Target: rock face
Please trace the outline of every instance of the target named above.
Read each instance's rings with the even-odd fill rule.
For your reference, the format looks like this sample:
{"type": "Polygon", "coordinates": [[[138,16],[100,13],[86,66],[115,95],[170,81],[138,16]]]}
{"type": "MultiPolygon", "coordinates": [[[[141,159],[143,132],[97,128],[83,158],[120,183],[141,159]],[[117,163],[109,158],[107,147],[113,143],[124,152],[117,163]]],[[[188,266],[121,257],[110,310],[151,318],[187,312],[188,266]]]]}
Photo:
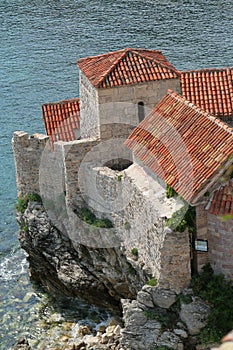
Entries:
{"type": "MultiPolygon", "coordinates": [[[[53,225],[41,203],[29,202],[25,212],[16,214],[20,226],[19,240],[22,247],[28,254],[28,258],[31,276],[35,280],[39,281],[48,289],[71,296],[79,296],[94,304],[115,307],[120,311],[122,305],[123,313],[123,328],[118,324],[111,325],[92,334],[86,326],[80,326],[75,343],[71,344],[69,349],[89,350],[153,350],[157,348],[184,350],[190,348],[190,337],[192,345],[198,343],[198,335],[201,329],[206,325],[209,309],[199,298],[195,298],[190,289],[184,292],[186,298],[177,298],[176,288],[165,288],[161,285],[153,286],[146,284],[148,277],[140,268],[136,260],[129,256],[121,245],[110,248],[95,248],[91,246],[79,244],[74,245],[70,237],[53,225]]],[[[28,342],[16,345],[23,346],[14,349],[30,350],[28,342]]]]}
{"type": "Polygon", "coordinates": [[[162,289],[145,285],[137,296],[137,300],[122,300],[124,328],[122,330],[121,345],[127,349],[136,350],[153,350],[160,347],[162,348],[179,350],[190,349],[192,343],[192,350],[194,344],[198,343],[198,339],[192,336],[199,334],[201,329],[207,324],[207,318],[209,314],[209,307],[202,302],[199,298],[194,297],[191,289],[187,295],[185,290],[184,294],[180,294],[178,299],[176,294],[170,290],[162,289]]]}
{"type": "Polygon", "coordinates": [[[20,338],[12,349],[13,350],[32,350],[30,346],[29,345],[28,341],[24,338],[20,338]]]}
{"type": "Polygon", "coordinates": [[[121,247],[109,248],[89,248],[81,244],[74,247],[70,239],[53,226],[46,212],[41,204],[33,202],[29,202],[28,207],[24,213],[17,213],[17,219],[20,225],[19,240],[22,248],[28,253],[28,257],[30,273],[32,278],[40,282],[49,290],[54,290],[70,296],[80,296],[87,299],[91,303],[109,305],[118,305],[121,298],[134,298],[145,282],[146,278],[134,268],[128,260],[121,247]]]}
{"type": "Polygon", "coordinates": [[[123,309],[123,318],[125,327],[122,331],[121,345],[127,349],[142,350],[152,350],[160,346],[165,346],[170,349],[184,350],[182,339],[182,335],[180,336],[173,331],[164,330],[164,326],[162,320],[162,311],[158,309],[153,303],[152,297],[150,293],[144,291],[140,296],[139,300],[135,301],[125,300],[122,301],[123,309]],[[148,301],[150,297],[152,307],[148,307],[148,301]],[[161,317],[160,319],[159,312],[161,311],[161,317]]]}
{"type": "Polygon", "coordinates": [[[207,319],[209,315],[210,309],[200,298],[197,297],[196,296],[190,304],[186,304],[182,303],[181,306],[180,317],[182,321],[186,324],[190,335],[197,335],[200,333],[201,329],[205,327],[207,319]]]}

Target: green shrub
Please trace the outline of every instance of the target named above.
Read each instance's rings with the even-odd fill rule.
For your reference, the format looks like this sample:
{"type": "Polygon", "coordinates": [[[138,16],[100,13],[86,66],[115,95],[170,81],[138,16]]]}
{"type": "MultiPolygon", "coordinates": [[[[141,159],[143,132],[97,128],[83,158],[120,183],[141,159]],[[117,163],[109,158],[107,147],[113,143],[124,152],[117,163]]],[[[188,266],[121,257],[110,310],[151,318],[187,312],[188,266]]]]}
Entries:
{"type": "Polygon", "coordinates": [[[131,251],[132,255],[137,256],[138,256],[138,250],[135,246],[134,249],[133,247],[131,251]]]}
{"type": "Polygon", "coordinates": [[[178,294],[176,298],[176,302],[174,304],[173,303],[169,309],[172,313],[173,312],[177,314],[180,312],[181,307],[181,303],[188,304],[192,302],[192,296],[187,294],[186,295],[182,294],[178,294]]]}
{"type": "Polygon", "coordinates": [[[105,218],[101,218],[103,219],[96,218],[95,214],[89,209],[87,208],[83,208],[81,211],[81,216],[84,222],[93,226],[101,228],[112,228],[113,226],[112,222],[109,219],[105,218]]]}
{"type": "Polygon", "coordinates": [[[195,207],[190,206],[186,203],[184,206],[175,212],[173,214],[171,218],[166,220],[166,224],[169,228],[170,227],[173,231],[184,232],[187,228],[189,232],[194,233],[196,230],[196,212],[195,207]]]}
{"type": "Polygon", "coordinates": [[[161,325],[163,329],[171,329],[177,320],[177,316],[176,314],[165,309],[159,308],[155,308],[153,309],[149,309],[144,311],[144,313],[148,320],[157,320],[161,325]]]}
{"type": "Polygon", "coordinates": [[[121,174],[117,176],[119,177],[117,178],[119,183],[120,182],[121,182],[123,175],[121,174]]]}
{"type": "Polygon", "coordinates": [[[156,286],[157,284],[157,279],[154,277],[150,279],[147,283],[148,285],[152,286],[156,286]]]}
{"type": "Polygon", "coordinates": [[[203,267],[203,272],[199,275],[193,277],[191,283],[194,293],[200,297],[211,306],[211,311],[208,320],[207,326],[201,331],[200,338],[202,343],[206,344],[212,342],[217,342],[226,334],[233,329],[233,318],[232,314],[233,304],[233,285],[232,281],[228,281],[221,275],[214,275],[213,271],[209,263],[203,267]]]}
{"type": "Polygon", "coordinates": [[[171,198],[177,196],[177,192],[168,184],[166,184],[166,196],[167,198],[171,198]]]}
{"type": "Polygon", "coordinates": [[[158,320],[159,316],[158,310],[156,309],[147,309],[149,310],[145,310],[144,313],[146,317],[150,320],[158,320]]]}
{"type": "Polygon", "coordinates": [[[29,229],[25,221],[23,220],[22,220],[20,225],[22,230],[26,233],[29,232],[29,229]]]}
{"type": "Polygon", "coordinates": [[[19,197],[18,199],[18,203],[16,205],[16,210],[22,213],[24,213],[27,208],[29,202],[37,202],[42,203],[42,199],[41,198],[38,194],[34,193],[30,193],[32,194],[27,194],[22,197],[19,197]]]}
{"type": "Polygon", "coordinates": [[[93,225],[100,228],[112,228],[113,226],[112,222],[109,219],[105,218],[103,219],[96,219],[96,220],[93,225]]]}

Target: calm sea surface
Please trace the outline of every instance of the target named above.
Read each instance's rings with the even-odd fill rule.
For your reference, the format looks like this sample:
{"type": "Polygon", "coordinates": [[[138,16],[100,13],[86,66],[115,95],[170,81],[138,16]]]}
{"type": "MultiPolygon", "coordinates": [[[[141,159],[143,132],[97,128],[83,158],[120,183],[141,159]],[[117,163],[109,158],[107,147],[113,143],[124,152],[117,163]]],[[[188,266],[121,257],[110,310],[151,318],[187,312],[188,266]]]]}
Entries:
{"type": "Polygon", "coordinates": [[[0,134],[0,298],[0,350],[5,350],[21,335],[31,334],[31,342],[39,348],[48,350],[59,332],[65,337],[70,322],[85,320],[94,324],[107,320],[108,314],[82,303],[71,300],[53,304],[49,297],[35,291],[28,280],[26,259],[17,242],[17,228],[14,209],[17,196],[15,181],[13,156],[11,146],[11,138],[14,130],[23,130],[29,132],[44,132],[41,116],[41,104],[46,103],[79,96],[77,58],[98,54],[126,47],[143,47],[151,49],[160,49],[178,69],[195,69],[203,67],[212,67],[233,66],[233,0],[201,0],[193,1],[169,0],[119,1],[101,0],[97,1],[65,0],[0,0],[0,119],[1,123],[0,134]],[[67,320],[66,328],[62,326],[59,317],[67,320]]]}

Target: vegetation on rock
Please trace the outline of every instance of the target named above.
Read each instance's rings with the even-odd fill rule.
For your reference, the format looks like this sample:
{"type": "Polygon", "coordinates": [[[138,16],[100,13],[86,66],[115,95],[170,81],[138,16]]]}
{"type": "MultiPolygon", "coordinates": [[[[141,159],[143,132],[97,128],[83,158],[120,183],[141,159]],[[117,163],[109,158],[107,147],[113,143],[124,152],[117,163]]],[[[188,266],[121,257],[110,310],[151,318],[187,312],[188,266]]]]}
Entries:
{"type": "Polygon", "coordinates": [[[166,184],[166,196],[167,198],[171,198],[177,196],[177,192],[168,184],[166,184]]]}
{"type": "Polygon", "coordinates": [[[233,329],[233,316],[232,318],[233,300],[232,298],[233,294],[233,285],[232,281],[226,280],[223,275],[214,275],[213,271],[209,263],[203,267],[203,271],[200,275],[194,276],[191,283],[194,293],[200,297],[211,306],[211,312],[209,316],[207,325],[201,332],[200,337],[202,344],[207,344],[213,342],[217,342],[226,334],[233,329]]]}
{"type": "Polygon", "coordinates": [[[152,278],[146,283],[151,286],[156,286],[157,284],[157,279],[153,277],[154,278],[152,278]]]}
{"type": "Polygon", "coordinates": [[[134,249],[133,247],[131,251],[132,255],[137,256],[138,256],[138,250],[135,246],[134,249]]]}
{"type": "Polygon", "coordinates": [[[42,203],[42,200],[40,196],[36,193],[30,193],[23,196],[18,198],[18,203],[16,205],[16,210],[20,212],[20,213],[24,213],[27,208],[29,202],[37,202],[42,203]]]}
{"type": "Polygon", "coordinates": [[[173,231],[184,232],[187,228],[189,232],[194,233],[196,230],[196,212],[195,207],[189,206],[186,202],[185,205],[181,208],[175,212],[173,213],[172,217],[166,220],[166,225],[172,229],[173,231]]]}
{"type": "Polygon", "coordinates": [[[101,219],[96,217],[96,216],[91,210],[87,208],[83,208],[81,212],[81,216],[84,222],[93,226],[101,228],[112,228],[113,226],[112,222],[109,219],[105,218],[101,218],[101,219]]]}

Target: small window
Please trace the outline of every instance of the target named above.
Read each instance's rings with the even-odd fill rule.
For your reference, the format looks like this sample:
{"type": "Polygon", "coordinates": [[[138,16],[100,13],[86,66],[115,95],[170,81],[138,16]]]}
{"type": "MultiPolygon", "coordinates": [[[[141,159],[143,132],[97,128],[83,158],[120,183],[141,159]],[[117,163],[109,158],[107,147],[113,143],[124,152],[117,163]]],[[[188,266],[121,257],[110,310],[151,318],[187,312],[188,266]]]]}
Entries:
{"type": "Polygon", "coordinates": [[[145,113],[144,104],[142,101],[138,103],[138,114],[139,122],[141,122],[145,117],[145,113]]]}

